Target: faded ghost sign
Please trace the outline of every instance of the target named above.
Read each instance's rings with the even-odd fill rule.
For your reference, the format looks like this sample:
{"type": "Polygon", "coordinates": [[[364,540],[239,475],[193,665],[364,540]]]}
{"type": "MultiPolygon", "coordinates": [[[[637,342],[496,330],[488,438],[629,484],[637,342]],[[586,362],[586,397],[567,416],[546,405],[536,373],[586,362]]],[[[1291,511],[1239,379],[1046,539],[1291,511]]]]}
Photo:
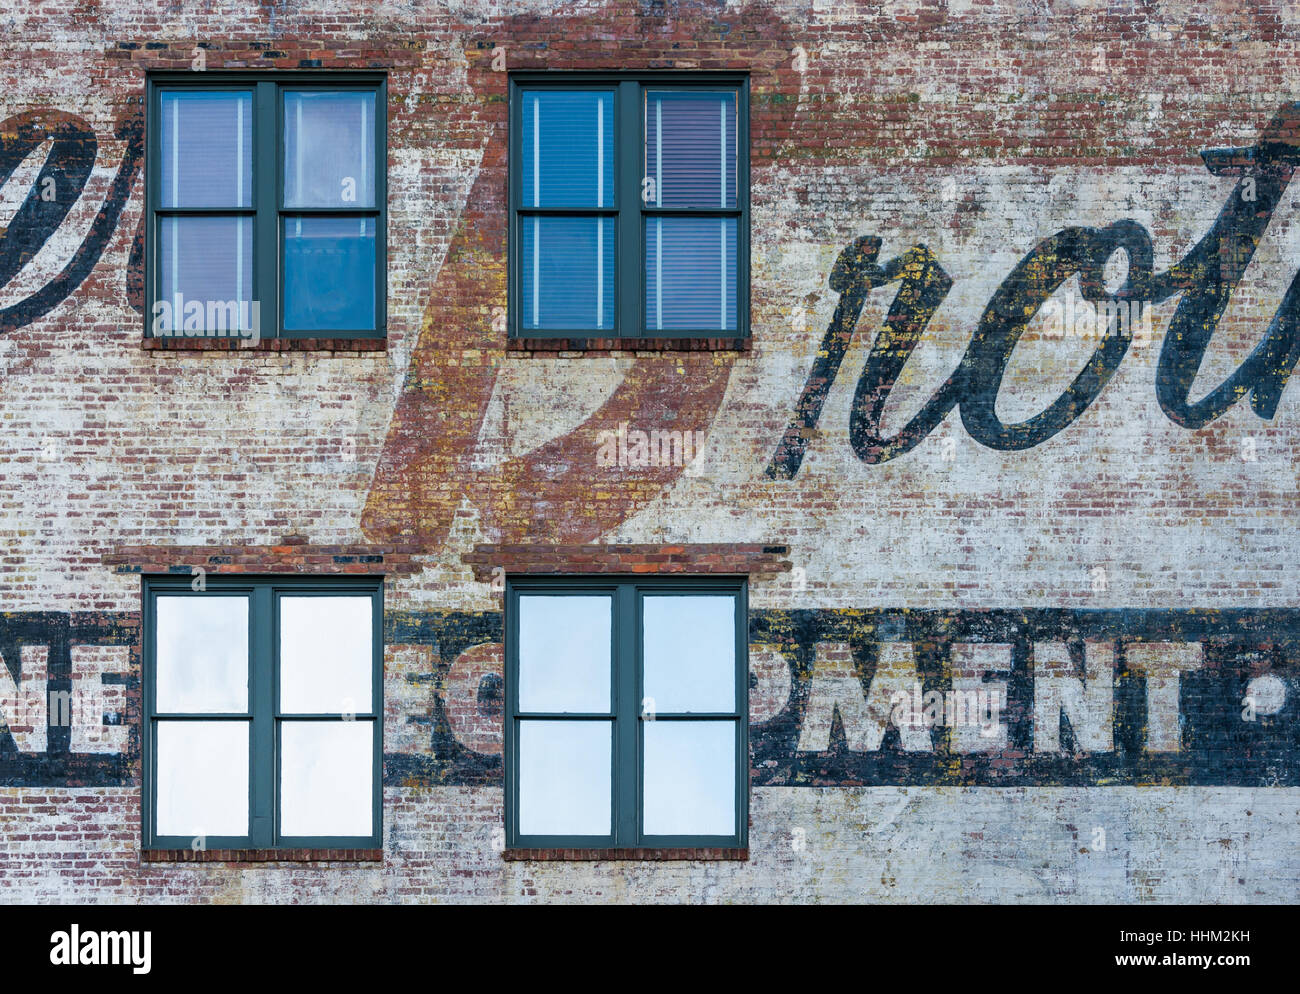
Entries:
{"type": "MultiPolygon", "coordinates": [[[[80,117],[59,111],[34,111],[0,121],[0,188],[6,184],[21,164],[48,143],[48,152],[33,183],[0,236],[0,288],[8,285],[56,232],[82,194],[97,156],[98,142],[88,125],[80,117]]],[[[94,268],[116,227],[135,180],[141,162],[143,129],[139,106],[133,106],[120,118],[115,136],[125,143],[125,152],[106,197],[82,241],[55,277],[15,303],[0,309],[0,333],[20,328],[48,314],[81,284],[94,268]]],[[[142,245],[138,235],[132,249],[131,271],[139,273],[142,245]]]]}
{"type": "MultiPolygon", "coordinates": [[[[849,786],[879,784],[1103,785],[1126,784],[1300,786],[1300,610],[1159,610],[891,611],[820,609],[751,611],[749,628],[751,768],[755,786],[849,786]]],[[[135,614],[30,612],[0,616],[0,786],[127,785],[138,776],[140,687],[135,614]]],[[[394,787],[500,783],[502,710],[501,615],[496,612],[388,612],[385,617],[385,782],[394,787]]]]}
{"type": "MultiPolygon", "coordinates": [[[[751,778],[755,786],[830,786],[935,784],[1048,785],[1155,784],[1300,785],[1300,724],[1296,722],[1300,612],[1285,610],[1166,611],[1092,610],[893,611],[819,609],[751,611],[749,629],[751,778]]],[[[500,782],[502,682],[499,613],[397,612],[388,617],[390,693],[402,696],[399,720],[386,728],[386,780],[394,786],[500,782]]]]}
{"type": "Polygon", "coordinates": [[[861,237],[841,253],[829,279],[840,300],[790,424],[766,471],[769,478],[790,479],[797,473],[870,291],[897,283],[899,287],[856,387],[850,419],[850,438],[855,454],[865,463],[882,463],[909,452],[956,407],[971,438],[993,449],[1012,450],[1036,446],[1069,425],[1094,401],[1118,368],[1132,340],[1134,318],[1152,304],[1183,295],[1161,345],[1156,387],[1158,402],[1171,421],[1194,430],[1216,419],[1247,393],[1256,416],[1271,420],[1300,353],[1300,274],[1293,280],[1278,310],[1253,352],[1229,378],[1195,403],[1188,396],[1222,315],[1300,161],[1300,104],[1284,104],[1254,147],[1210,150],[1202,155],[1212,173],[1237,173],[1240,177],[1209,232],[1181,261],[1164,273],[1152,273],[1153,247],[1146,229],[1127,219],[1099,228],[1067,227],[1034,247],[999,287],[984,312],[957,369],[906,426],[890,436],[881,433],[880,420],[891,389],[952,284],[940,261],[923,245],[883,264],[877,262],[881,239],[861,237]],[[1016,424],[1003,424],[995,409],[1005,369],[1021,335],[1054,293],[1076,274],[1085,300],[1097,306],[1105,321],[1098,346],[1082,371],[1056,400],[1038,415],[1016,424]],[[1113,295],[1103,289],[1103,268],[1121,248],[1128,256],[1128,277],[1113,295]]]}
{"type": "MultiPolygon", "coordinates": [[[[784,436],[765,470],[770,478],[789,479],[797,473],[870,292],[897,284],[897,290],[854,392],[848,435],[855,454],[866,463],[882,463],[909,452],[956,408],[970,437],[996,450],[1035,447],[1072,423],[1099,395],[1122,362],[1133,338],[1134,320],[1153,304],[1181,297],[1160,346],[1156,399],[1169,419],[1190,429],[1209,424],[1246,395],[1257,417],[1272,419],[1300,354],[1300,277],[1293,281],[1254,350],[1229,377],[1196,402],[1188,397],[1218,323],[1300,162],[1300,104],[1283,104],[1254,146],[1203,152],[1209,171],[1239,178],[1210,229],[1182,260],[1163,273],[1152,272],[1153,245],[1145,228],[1130,220],[1062,230],[1031,249],[993,294],[956,369],[909,422],[891,435],[881,431],[882,412],[900,374],[953,283],[939,258],[923,244],[881,264],[879,237],[860,237],[842,251],[829,279],[840,299],[784,436]],[[1064,283],[1077,275],[1084,299],[1102,315],[1096,348],[1084,367],[1055,401],[1026,421],[1004,424],[995,410],[1007,363],[1026,329],[1064,283]],[[1103,268],[1121,249],[1128,259],[1126,279],[1113,294],[1103,288],[1103,268]]],[[[499,230],[461,229],[438,278],[457,288],[451,298],[435,289],[431,305],[435,319],[426,322],[372,487],[362,527],[374,538],[416,534],[440,546],[464,493],[485,495],[483,529],[501,539],[543,537],[558,541],[591,541],[638,511],[680,475],[680,465],[657,466],[598,481],[627,498],[601,502],[556,501],[557,492],[590,489],[586,463],[602,432],[651,408],[680,431],[704,432],[720,407],[733,363],[688,354],[670,358],[640,357],[605,406],[568,434],[504,464],[477,485],[448,490],[435,482],[467,471],[465,456],[474,447],[496,376],[494,365],[443,364],[447,349],[501,347],[498,321],[482,322],[505,297],[502,267],[492,263],[504,250],[504,208],[496,203],[496,179],[504,171],[505,142],[499,137],[490,143],[467,208],[477,217],[500,220],[499,230]],[[469,415],[444,424],[447,409],[464,410],[469,415]]],[[[84,190],[97,153],[97,139],[82,119],[64,112],[35,110],[0,122],[0,185],[40,148],[49,147],[39,172],[0,239],[0,287],[12,282],[61,225],[84,190]]],[[[15,330],[49,313],[88,276],[114,231],[140,168],[142,132],[140,108],[132,105],[115,129],[126,149],[109,191],[82,242],[53,279],[0,311],[0,332],[15,330]]],[[[140,308],[141,237],[136,232],[127,281],[134,307],[140,308]]],[[[782,118],[775,133],[786,134],[792,121],[782,118]]]]}

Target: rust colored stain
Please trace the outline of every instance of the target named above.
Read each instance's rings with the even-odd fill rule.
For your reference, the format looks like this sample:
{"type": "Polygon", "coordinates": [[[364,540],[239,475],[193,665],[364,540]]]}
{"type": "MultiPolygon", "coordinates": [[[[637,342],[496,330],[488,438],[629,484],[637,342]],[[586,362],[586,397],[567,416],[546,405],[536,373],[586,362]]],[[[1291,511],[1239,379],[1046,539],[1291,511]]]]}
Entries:
{"type": "MultiPolygon", "coordinates": [[[[597,465],[598,435],[625,422],[676,431],[707,431],[718,411],[737,355],[733,352],[639,355],[620,384],[593,415],[569,433],[491,469],[474,471],[471,461],[508,341],[499,319],[507,303],[507,73],[491,71],[491,48],[470,52],[470,77],[479,109],[490,108],[492,133],[431,298],[363,515],[362,528],[368,539],[415,541],[432,550],[444,545],[456,510],[466,496],[476,505],[484,532],[494,541],[586,542],[601,536],[647,506],[684,471],[681,464],[612,470],[597,465]]],[[[530,31],[545,39],[600,37],[622,16],[616,4],[584,18],[512,18],[503,23],[500,35],[511,39],[508,68],[604,69],[696,67],[701,50],[712,51],[711,68],[751,67],[751,174],[777,159],[773,149],[791,133],[799,82],[791,63],[790,28],[762,8],[749,8],[718,18],[714,9],[688,8],[664,18],[644,20],[649,33],[633,67],[619,50],[602,51],[601,46],[559,54],[528,46],[530,31]]]]}

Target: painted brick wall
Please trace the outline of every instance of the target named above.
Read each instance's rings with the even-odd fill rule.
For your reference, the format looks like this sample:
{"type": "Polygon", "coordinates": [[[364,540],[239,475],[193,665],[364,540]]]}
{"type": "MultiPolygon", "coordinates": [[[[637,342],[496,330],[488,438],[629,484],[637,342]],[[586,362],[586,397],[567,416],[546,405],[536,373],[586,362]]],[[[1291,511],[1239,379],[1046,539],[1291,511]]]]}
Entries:
{"type": "Polygon", "coordinates": [[[916,0],[812,3],[510,3],[205,5],[4,3],[0,65],[0,331],[0,696],[71,691],[72,727],[12,708],[0,737],[0,900],[207,901],[836,901],[1294,901],[1300,893],[1299,589],[1295,570],[1296,408],[1288,390],[1300,232],[1290,174],[1300,133],[1300,17],[1291,5],[916,0]],[[755,575],[751,587],[751,855],[748,862],[512,862],[501,859],[500,600],[490,578],[531,547],[706,545],[778,549],[790,568],[755,575]],[[201,550],[276,548],[290,534],[321,548],[389,547],[423,567],[386,583],[385,854],[381,863],[143,864],[140,858],[139,563],[123,547],[186,547],[172,565],[214,567],[201,550]],[[208,68],[381,67],[389,72],[388,340],[385,351],[189,352],[142,349],[140,304],[141,120],[145,70],[188,67],[200,48],[208,68]],[[752,340],[744,350],[534,352],[506,348],[506,73],[499,68],[736,68],[751,72],[752,340]],[[886,689],[947,690],[966,679],[999,681],[1007,705],[991,745],[937,727],[907,739],[887,723],[886,689]],[[619,430],[702,432],[702,449],[690,466],[603,466],[599,446],[619,430]],[[1141,305],[1123,347],[1084,327],[1076,270],[1141,305]],[[60,165],[56,206],[33,213],[44,157],[60,165]],[[1065,701],[1083,674],[1103,677],[1112,690],[1065,701]]]}

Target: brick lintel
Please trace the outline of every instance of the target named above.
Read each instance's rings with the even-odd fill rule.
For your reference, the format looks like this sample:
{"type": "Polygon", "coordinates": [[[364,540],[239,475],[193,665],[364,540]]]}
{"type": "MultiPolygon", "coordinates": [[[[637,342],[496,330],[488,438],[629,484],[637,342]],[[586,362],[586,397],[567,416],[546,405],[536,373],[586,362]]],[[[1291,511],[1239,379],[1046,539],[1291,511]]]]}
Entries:
{"type": "Polygon", "coordinates": [[[470,566],[479,582],[491,581],[494,569],[501,568],[508,574],[697,574],[765,576],[789,571],[792,567],[786,545],[735,543],[714,544],[574,545],[514,544],[480,544],[461,556],[462,562],[470,566]]]}
{"type": "Polygon", "coordinates": [[[162,545],[116,546],[104,553],[100,560],[118,573],[171,573],[189,575],[194,566],[213,574],[270,573],[408,575],[421,571],[423,566],[413,558],[423,550],[419,545],[313,545],[285,540],[284,544],[261,546],[178,546],[162,545]]]}

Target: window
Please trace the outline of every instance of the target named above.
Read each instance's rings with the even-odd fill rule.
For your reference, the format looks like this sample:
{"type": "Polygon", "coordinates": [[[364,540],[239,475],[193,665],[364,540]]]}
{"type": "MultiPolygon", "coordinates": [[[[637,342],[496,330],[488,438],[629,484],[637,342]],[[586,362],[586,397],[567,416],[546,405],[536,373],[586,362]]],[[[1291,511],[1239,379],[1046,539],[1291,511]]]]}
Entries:
{"type": "Polygon", "coordinates": [[[189,577],[146,579],[144,622],[145,792],[144,843],[151,849],[234,848],[381,848],[382,586],[378,579],[209,577],[204,592],[192,591],[189,577]]]}
{"type": "Polygon", "coordinates": [[[511,848],[744,847],[747,836],[748,747],[746,726],[748,686],[745,586],[743,582],[710,580],[640,581],[587,578],[539,579],[510,580],[507,592],[507,840],[511,848]]]}
{"type": "Polygon", "coordinates": [[[328,338],[382,338],[385,319],[385,87],[381,77],[345,74],[235,75],[204,73],[150,75],[147,172],[149,224],[145,282],[150,289],[145,332],[151,337],[328,338]]]}
{"type": "Polygon", "coordinates": [[[746,337],[748,333],[748,83],[743,77],[667,74],[628,77],[581,74],[517,74],[511,78],[510,251],[510,307],[512,334],[528,338],[746,337]]]}

